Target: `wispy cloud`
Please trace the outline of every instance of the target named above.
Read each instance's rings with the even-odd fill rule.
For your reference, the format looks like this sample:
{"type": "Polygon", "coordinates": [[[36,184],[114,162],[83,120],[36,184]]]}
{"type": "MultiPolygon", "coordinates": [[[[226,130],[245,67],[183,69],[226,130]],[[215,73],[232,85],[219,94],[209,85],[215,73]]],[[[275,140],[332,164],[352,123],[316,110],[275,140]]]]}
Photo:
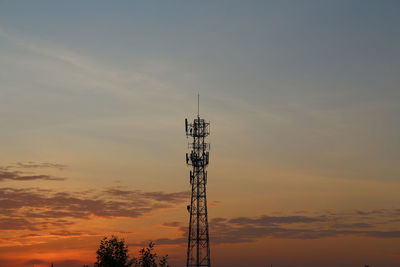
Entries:
{"type": "Polygon", "coordinates": [[[29,162],[17,162],[17,163],[5,166],[0,166],[0,182],[7,180],[20,181],[41,180],[45,180],[62,181],[66,178],[56,177],[52,175],[42,174],[32,174],[32,169],[41,169],[46,168],[63,170],[66,166],[61,164],[51,163],[41,162],[43,163],[29,162]]]}
{"type": "Polygon", "coordinates": [[[52,72],[56,71],[58,77],[60,73],[67,76],[72,77],[79,82],[80,89],[90,89],[105,90],[115,94],[127,95],[133,92],[136,94],[140,92],[145,94],[145,91],[136,89],[145,87],[149,91],[156,91],[168,89],[174,89],[174,87],[146,73],[137,71],[123,69],[100,63],[84,54],[78,52],[66,47],[61,44],[18,33],[0,26],[0,37],[1,37],[33,55],[39,55],[43,60],[33,62],[33,64],[41,65],[41,68],[44,68],[43,64],[51,64],[47,69],[52,72]],[[58,73],[57,70],[63,70],[58,73]]]}
{"type": "Polygon", "coordinates": [[[41,162],[35,162],[29,161],[27,162],[18,162],[14,164],[14,166],[19,168],[34,169],[39,169],[46,168],[63,170],[64,169],[67,167],[66,165],[57,163],[41,162]]]}

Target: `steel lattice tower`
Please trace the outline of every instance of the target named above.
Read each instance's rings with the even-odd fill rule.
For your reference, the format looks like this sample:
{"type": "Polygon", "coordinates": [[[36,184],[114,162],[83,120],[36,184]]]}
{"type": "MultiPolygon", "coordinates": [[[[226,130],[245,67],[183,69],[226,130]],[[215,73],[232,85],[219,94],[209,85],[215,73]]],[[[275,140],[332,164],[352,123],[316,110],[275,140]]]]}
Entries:
{"type": "Polygon", "coordinates": [[[188,240],[187,255],[187,267],[194,266],[205,266],[210,267],[210,255],[209,236],[208,225],[207,202],[206,193],[207,173],[206,168],[209,162],[209,144],[204,141],[209,134],[209,123],[199,117],[199,113],[192,123],[188,123],[187,119],[185,119],[185,128],[187,137],[193,137],[192,142],[189,143],[190,153],[186,153],[186,163],[193,167],[190,172],[191,196],[191,201],[187,208],[190,214],[188,240]]]}

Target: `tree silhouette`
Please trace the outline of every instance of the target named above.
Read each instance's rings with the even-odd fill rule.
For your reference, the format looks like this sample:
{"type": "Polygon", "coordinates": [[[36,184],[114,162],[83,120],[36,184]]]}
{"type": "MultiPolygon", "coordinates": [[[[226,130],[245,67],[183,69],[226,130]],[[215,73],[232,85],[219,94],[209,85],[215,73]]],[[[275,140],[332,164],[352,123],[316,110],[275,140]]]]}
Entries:
{"type": "Polygon", "coordinates": [[[134,259],[135,264],[133,265],[136,267],[169,267],[167,260],[168,256],[169,255],[167,255],[160,257],[154,252],[154,246],[155,246],[154,242],[150,242],[147,248],[142,248],[139,252],[139,258],[134,259]]]}
{"type": "Polygon", "coordinates": [[[94,266],[97,267],[169,267],[168,262],[168,255],[162,256],[158,256],[154,249],[155,245],[154,242],[150,242],[147,248],[142,248],[139,252],[139,257],[137,258],[130,259],[128,255],[128,248],[125,243],[124,239],[119,239],[115,235],[110,238],[105,237],[100,241],[100,245],[97,251],[97,260],[94,266]]]}
{"type": "Polygon", "coordinates": [[[131,267],[133,263],[129,258],[128,253],[128,248],[123,239],[119,239],[115,236],[113,236],[109,239],[106,237],[101,240],[99,248],[96,253],[97,253],[97,260],[94,265],[97,267],[131,267]]]}

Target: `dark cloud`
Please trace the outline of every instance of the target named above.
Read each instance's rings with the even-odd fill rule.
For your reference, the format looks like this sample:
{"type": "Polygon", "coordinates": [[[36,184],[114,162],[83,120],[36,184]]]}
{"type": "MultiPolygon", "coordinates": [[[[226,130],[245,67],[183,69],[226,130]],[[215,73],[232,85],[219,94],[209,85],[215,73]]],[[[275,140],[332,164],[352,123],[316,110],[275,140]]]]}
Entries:
{"type": "Polygon", "coordinates": [[[371,237],[382,238],[400,238],[400,231],[365,231],[363,234],[371,237]]]}
{"type": "Polygon", "coordinates": [[[166,193],[158,191],[159,192],[144,192],[137,190],[124,190],[117,188],[110,188],[106,190],[103,191],[107,194],[111,196],[115,196],[125,198],[131,198],[132,196],[136,196],[140,195],[142,199],[148,199],[157,201],[162,202],[176,203],[181,201],[183,198],[186,199],[190,196],[188,191],[177,192],[171,193],[166,193]]]}
{"type": "Polygon", "coordinates": [[[37,226],[32,225],[28,220],[21,218],[16,217],[12,217],[10,218],[0,218],[0,228],[2,231],[13,230],[38,230],[37,226]]]}
{"type": "Polygon", "coordinates": [[[104,236],[101,234],[96,234],[80,231],[69,231],[64,229],[60,229],[62,230],[53,231],[43,234],[30,233],[30,234],[19,235],[18,238],[28,239],[31,238],[36,238],[45,236],[46,237],[72,237],[91,236],[104,236]]]}
{"type": "Polygon", "coordinates": [[[383,214],[387,211],[384,209],[376,209],[374,210],[366,211],[356,210],[355,213],[361,215],[372,215],[383,214]]]}
{"type": "Polygon", "coordinates": [[[83,234],[82,232],[72,232],[65,230],[60,230],[62,231],[52,232],[48,233],[51,235],[58,236],[79,236],[83,234]]]}
{"type": "Polygon", "coordinates": [[[217,217],[218,218],[213,218],[212,220],[214,224],[215,222],[215,224],[227,221],[229,219],[225,218],[217,217]]]}
{"type": "Polygon", "coordinates": [[[176,203],[181,201],[182,199],[186,199],[189,197],[189,193],[188,191],[184,191],[182,192],[169,193],[157,192],[145,192],[144,191],[143,196],[149,199],[152,199],[157,201],[166,202],[176,203]]]}
{"type": "Polygon", "coordinates": [[[240,217],[232,219],[230,219],[229,223],[240,224],[252,224],[256,225],[279,224],[286,223],[284,224],[302,223],[306,223],[317,222],[326,221],[328,217],[324,216],[318,217],[295,216],[263,216],[258,218],[240,217]]]}
{"type": "MultiPolygon", "coordinates": [[[[332,213],[327,213],[330,215],[321,214],[314,216],[267,216],[255,217],[217,218],[210,220],[209,225],[212,242],[216,244],[227,243],[235,243],[254,242],[263,238],[307,239],[312,239],[331,238],[341,236],[365,236],[375,238],[400,238],[400,231],[379,229],[380,226],[390,222],[379,221],[379,218],[370,218],[368,222],[362,221],[365,220],[364,214],[369,211],[362,212],[356,211],[352,213],[337,214],[333,217],[332,213]],[[339,221],[343,223],[336,223],[339,221]]],[[[178,222],[163,223],[164,226],[174,227],[181,232],[181,236],[175,239],[163,238],[154,241],[159,244],[182,244],[186,243],[188,229],[186,225],[178,222]]],[[[396,216],[394,211],[386,210],[385,217],[396,216]]],[[[393,223],[390,228],[393,229],[393,223]]]]}
{"type": "Polygon", "coordinates": [[[27,173],[25,169],[32,169],[55,168],[61,170],[67,166],[61,164],[51,163],[46,163],[24,162],[18,162],[11,165],[0,167],[0,182],[5,180],[18,181],[42,180],[46,180],[61,181],[66,179],[64,178],[56,177],[51,175],[43,174],[37,174],[27,173]]]}
{"type": "Polygon", "coordinates": [[[33,237],[39,237],[42,235],[36,234],[27,234],[19,236],[21,238],[33,238],[31,237],[35,238],[33,237]]]}
{"type": "Polygon", "coordinates": [[[375,226],[373,225],[368,223],[364,223],[360,222],[361,223],[349,223],[337,224],[333,224],[332,227],[335,228],[371,228],[375,226]]]}
{"type": "Polygon", "coordinates": [[[19,181],[39,180],[48,180],[61,181],[66,179],[64,178],[56,177],[48,175],[41,174],[39,175],[27,175],[22,173],[18,171],[9,171],[0,169],[0,181],[10,180],[19,181]]]}
{"type": "Polygon", "coordinates": [[[163,223],[163,226],[170,227],[177,227],[181,225],[181,223],[179,222],[173,221],[175,222],[169,222],[163,223]]]}
{"type": "Polygon", "coordinates": [[[49,190],[43,190],[35,188],[16,189],[14,188],[0,188],[0,229],[17,230],[27,229],[32,230],[40,230],[57,227],[61,227],[73,224],[72,219],[89,219],[94,216],[105,217],[125,217],[136,218],[162,208],[169,208],[187,200],[188,192],[182,192],[168,193],[162,192],[144,192],[137,190],[127,191],[126,189],[122,195],[115,189],[108,189],[104,190],[108,194],[92,192],[92,194],[76,192],[60,192],[49,190]]]}

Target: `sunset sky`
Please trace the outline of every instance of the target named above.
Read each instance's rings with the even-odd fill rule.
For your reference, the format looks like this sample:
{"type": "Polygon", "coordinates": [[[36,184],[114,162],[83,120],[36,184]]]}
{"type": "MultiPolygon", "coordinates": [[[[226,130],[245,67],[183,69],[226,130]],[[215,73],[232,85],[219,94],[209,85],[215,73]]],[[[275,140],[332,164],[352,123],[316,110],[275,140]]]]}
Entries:
{"type": "Polygon", "coordinates": [[[400,2],[363,0],[221,1],[13,1],[0,1],[0,267],[46,267],[53,263],[55,267],[78,267],[95,262],[96,250],[102,237],[116,235],[127,240],[132,257],[152,239],[159,254],[169,254],[171,266],[184,266],[188,220],[189,182],[185,154],[188,150],[184,127],[184,118],[193,119],[197,111],[197,93],[200,93],[200,115],[211,123],[211,147],[207,189],[208,197],[212,266],[219,267],[273,266],[278,267],[341,267],[360,266],[399,267],[400,261],[400,2]]]}

